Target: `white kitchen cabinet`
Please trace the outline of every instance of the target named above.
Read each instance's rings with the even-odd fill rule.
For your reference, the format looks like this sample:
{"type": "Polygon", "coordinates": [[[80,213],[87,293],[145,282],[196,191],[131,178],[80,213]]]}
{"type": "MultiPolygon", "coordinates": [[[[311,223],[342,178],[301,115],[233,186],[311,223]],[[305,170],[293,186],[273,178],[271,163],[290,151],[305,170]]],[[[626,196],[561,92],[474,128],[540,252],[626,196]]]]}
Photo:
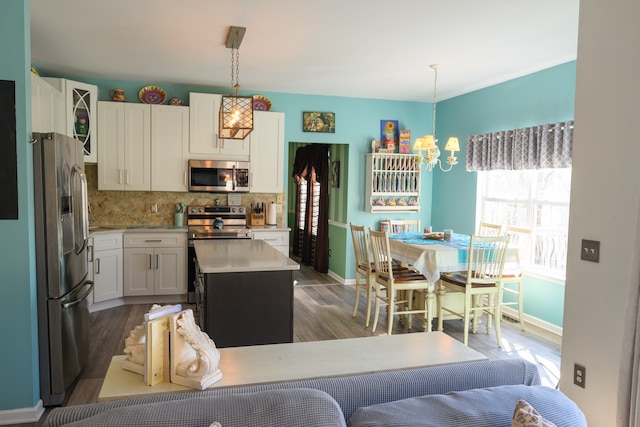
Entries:
{"type": "Polygon", "coordinates": [[[254,130],[251,134],[250,179],[250,192],[257,193],[282,193],[284,188],[284,176],[283,172],[284,154],[284,113],[254,111],[254,130]]]}
{"type": "Polygon", "coordinates": [[[195,93],[191,92],[189,97],[190,121],[189,148],[189,157],[196,159],[204,159],[241,160],[248,161],[250,156],[250,139],[253,132],[243,140],[237,140],[219,139],[218,134],[219,112],[222,95],[216,94],[195,93]]]}
{"type": "Polygon", "coordinates": [[[412,154],[380,153],[371,153],[366,155],[365,211],[370,212],[420,212],[419,200],[421,179],[420,164],[416,163],[416,156],[412,154]]]}
{"type": "Polygon", "coordinates": [[[89,84],[66,79],[56,78],[45,78],[48,82],[61,91],[64,96],[65,102],[64,106],[66,125],[66,135],[79,139],[84,144],[84,159],[85,163],[97,163],[97,155],[98,139],[96,129],[96,110],[98,95],[98,89],[96,85],[89,84]]]}
{"type": "Polygon", "coordinates": [[[111,102],[98,102],[98,132],[99,138],[102,142],[99,147],[98,180],[98,190],[118,190],[151,191],[151,113],[150,106],[146,104],[140,104],[111,102]]]}
{"type": "Polygon", "coordinates": [[[65,99],[63,93],[54,87],[44,79],[31,73],[31,89],[32,111],[32,132],[54,132],[66,134],[65,117],[65,99]]]}
{"type": "Polygon", "coordinates": [[[93,302],[96,303],[122,297],[123,295],[123,257],[122,240],[123,236],[122,232],[98,233],[92,236],[92,265],[94,286],[93,297],[93,302]]]}
{"type": "Polygon", "coordinates": [[[152,233],[124,233],[124,296],[161,295],[178,295],[187,293],[186,262],[186,234],[178,232],[164,233],[160,232],[152,233]]]}
{"type": "Polygon", "coordinates": [[[262,240],[264,241],[288,257],[289,255],[289,229],[273,229],[266,228],[262,229],[252,229],[252,238],[258,240],[262,240]]]}
{"type": "Polygon", "coordinates": [[[190,111],[189,107],[181,106],[151,105],[151,191],[177,191],[184,192],[188,191],[187,178],[189,133],[189,117],[190,111]]]}
{"type": "Polygon", "coordinates": [[[187,174],[189,130],[189,107],[181,106],[153,105],[112,102],[98,102],[99,135],[102,141],[100,148],[100,161],[98,165],[98,189],[103,190],[164,191],[187,191],[187,174]]]}

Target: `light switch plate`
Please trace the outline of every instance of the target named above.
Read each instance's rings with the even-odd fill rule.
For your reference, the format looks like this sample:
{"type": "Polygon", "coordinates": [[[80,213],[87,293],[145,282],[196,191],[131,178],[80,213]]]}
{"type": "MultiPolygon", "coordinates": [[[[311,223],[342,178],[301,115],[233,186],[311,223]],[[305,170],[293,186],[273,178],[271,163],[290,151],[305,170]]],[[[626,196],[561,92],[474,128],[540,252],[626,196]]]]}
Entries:
{"type": "Polygon", "coordinates": [[[594,262],[599,262],[600,245],[600,241],[589,240],[583,239],[581,246],[581,259],[584,260],[594,262]]]}

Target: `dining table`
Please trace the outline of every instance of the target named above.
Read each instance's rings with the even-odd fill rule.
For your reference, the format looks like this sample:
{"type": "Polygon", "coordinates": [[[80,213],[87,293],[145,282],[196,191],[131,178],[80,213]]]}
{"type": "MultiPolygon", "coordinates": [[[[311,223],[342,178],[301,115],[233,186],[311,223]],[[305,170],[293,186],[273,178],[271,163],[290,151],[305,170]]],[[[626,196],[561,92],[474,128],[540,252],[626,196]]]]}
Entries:
{"type": "MultiPolygon", "coordinates": [[[[391,255],[394,259],[404,264],[410,265],[426,277],[429,284],[425,301],[427,305],[427,317],[426,321],[427,331],[432,331],[433,309],[433,303],[437,291],[436,285],[440,277],[441,272],[466,271],[468,267],[469,248],[471,236],[466,234],[454,233],[449,241],[425,237],[424,233],[408,232],[389,234],[389,243],[391,255]]],[[[507,259],[504,266],[519,267],[518,249],[510,246],[507,251],[507,259]]],[[[451,295],[452,299],[456,297],[451,295]]]]}

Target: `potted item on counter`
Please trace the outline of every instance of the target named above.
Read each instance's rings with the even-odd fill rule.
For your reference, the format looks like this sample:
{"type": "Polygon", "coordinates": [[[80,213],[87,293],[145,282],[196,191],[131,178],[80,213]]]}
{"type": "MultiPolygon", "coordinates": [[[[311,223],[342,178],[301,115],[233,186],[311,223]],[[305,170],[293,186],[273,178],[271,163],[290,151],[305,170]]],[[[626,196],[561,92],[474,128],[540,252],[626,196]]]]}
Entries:
{"type": "Polygon", "coordinates": [[[177,227],[183,227],[184,215],[184,213],[186,209],[186,205],[183,203],[177,203],[174,212],[174,226],[177,227]]]}

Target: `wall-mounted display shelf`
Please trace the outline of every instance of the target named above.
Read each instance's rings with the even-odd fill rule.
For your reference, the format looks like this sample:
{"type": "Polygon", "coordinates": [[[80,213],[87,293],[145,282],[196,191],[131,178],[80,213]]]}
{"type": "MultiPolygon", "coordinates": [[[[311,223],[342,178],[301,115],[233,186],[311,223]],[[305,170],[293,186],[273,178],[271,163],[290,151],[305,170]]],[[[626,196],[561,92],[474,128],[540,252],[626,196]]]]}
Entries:
{"type": "Polygon", "coordinates": [[[378,153],[368,153],[366,157],[366,185],[365,208],[366,212],[420,212],[419,202],[420,188],[420,165],[416,163],[416,156],[412,154],[378,153]]]}

